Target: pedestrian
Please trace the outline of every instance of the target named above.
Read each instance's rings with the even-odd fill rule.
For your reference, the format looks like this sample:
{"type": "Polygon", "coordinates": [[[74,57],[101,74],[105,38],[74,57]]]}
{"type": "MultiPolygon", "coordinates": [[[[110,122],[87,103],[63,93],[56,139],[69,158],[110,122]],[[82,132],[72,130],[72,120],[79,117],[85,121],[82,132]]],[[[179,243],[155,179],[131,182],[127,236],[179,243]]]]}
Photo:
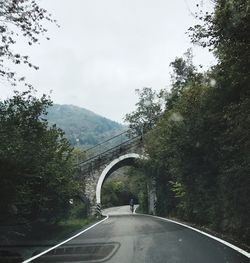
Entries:
{"type": "Polygon", "coordinates": [[[133,198],[131,198],[129,203],[130,205],[130,209],[133,214],[134,211],[134,202],[133,198]]]}

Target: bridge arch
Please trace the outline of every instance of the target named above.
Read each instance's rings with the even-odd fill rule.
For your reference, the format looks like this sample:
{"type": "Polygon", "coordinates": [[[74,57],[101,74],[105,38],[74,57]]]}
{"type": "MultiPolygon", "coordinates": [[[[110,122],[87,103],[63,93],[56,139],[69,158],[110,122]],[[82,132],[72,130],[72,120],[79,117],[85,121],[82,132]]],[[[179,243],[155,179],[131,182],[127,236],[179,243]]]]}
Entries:
{"type": "Polygon", "coordinates": [[[125,165],[133,164],[133,162],[137,159],[141,159],[145,158],[141,155],[136,153],[130,153],[123,155],[115,159],[109,164],[108,164],[102,172],[98,180],[97,186],[96,189],[96,202],[97,204],[101,204],[101,189],[103,184],[105,180],[112,172],[125,165]]]}

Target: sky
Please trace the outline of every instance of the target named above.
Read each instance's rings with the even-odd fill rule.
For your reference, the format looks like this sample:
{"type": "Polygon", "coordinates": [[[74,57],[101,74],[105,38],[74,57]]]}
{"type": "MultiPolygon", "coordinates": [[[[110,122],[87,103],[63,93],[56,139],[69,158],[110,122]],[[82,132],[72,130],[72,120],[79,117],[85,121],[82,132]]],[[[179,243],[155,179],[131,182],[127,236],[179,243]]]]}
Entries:
{"type": "MultiPolygon", "coordinates": [[[[197,10],[196,3],[201,4],[205,10],[211,10],[211,0],[102,0],[41,0],[41,6],[45,7],[58,22],[60,28],[51,24],[47,25],[50,41],[42,40],[40,45],[28,47],[20,40],[15,48],[19,51],[29,55],[33,63],[41,68],[37,71],[31,70],[21,65],[17,70],[20,75],[25,75],[38,91],[39,94],[44,93],[48,94],[52,90],[51,97],[54,103],[65,104],[71,104],[85,108],[115,121],[122,122],[125,115],[135,109],[134,106],[138,98],[135,93],[135,89],[146,87],[151,87],[156,90],[170,88],[170,69],[169,64],[177,57],[183,55],[189,47],[193,47],[194,57],[194,63],[197,65],[201,64],[206,68],[216,63],[213,55],[206,50],[192,45],[186,33],[189,27],[199,22],[192,15],[197,10]]],[[[1,97],[5,98],[13,94],[11,88],[6,85],[1,87],[1,97]]]]}

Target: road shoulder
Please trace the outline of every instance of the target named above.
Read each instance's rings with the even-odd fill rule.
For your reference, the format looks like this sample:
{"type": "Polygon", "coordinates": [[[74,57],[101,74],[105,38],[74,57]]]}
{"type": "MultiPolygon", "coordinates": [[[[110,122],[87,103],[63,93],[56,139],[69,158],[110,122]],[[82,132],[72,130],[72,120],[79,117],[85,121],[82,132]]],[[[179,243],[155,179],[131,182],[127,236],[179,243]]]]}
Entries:
{"type": "Polygon", "coordinates": [[[218,236],[216,236],[214,235],[216,234],[211,231],[207,231],[207,229],[202,228],[192,225],[188,223],[166,218],[152,215],[136,213],[135,215],[141,215],[156,218],[165,221],[180,225],[187,228],[197,232],[208,237],[213,239],[223,244],[240,253],[249,258],[250,258],[250,253],[247,251],[221,238],[219,237],[221,237],[217,232],[218,236]]]}

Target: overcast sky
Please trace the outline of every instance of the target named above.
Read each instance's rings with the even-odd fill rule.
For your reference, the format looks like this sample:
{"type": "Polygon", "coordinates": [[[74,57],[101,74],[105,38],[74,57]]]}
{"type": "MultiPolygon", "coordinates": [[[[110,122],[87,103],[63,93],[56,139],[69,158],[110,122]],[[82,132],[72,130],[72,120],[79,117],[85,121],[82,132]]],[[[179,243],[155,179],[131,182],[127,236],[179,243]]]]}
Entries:
{"type": "MultiPolygon", "coordinates": [[[[125,114],[132,111],[137,100],[134,90],[143,87],[151,87],[155,89],[169,88],[170,80],[170,62],[174,60],[176,56],[181,56],[188,48],[192,46],[188,37],[185,33],[189,27],[197,23],[191,13],[196,11],[196,3],[203,3],[206,9],[211,0],[74,0],[41,0],[41,4],[57,19],[61,27],[50,25],[48,36],[52,38],[48,41],[42,41],[41,45],[27,48],[23,43],[18,43],[17,49],[21,50],[31,56],[33,62],[40,67],[39,71],[28,70],[22,66],[19,70],[20,74],[25,74],[29,80],[39,92],[48,93],[53,89],[52,98],[55,103],[66,104],[71,104],[83,107],[108,118],[121,122],[125,114]]],[[[194,46],[195,64],[201,64],[207,67],[214,63],[214,58],[208,51],[194,46]]],[[[10,96],[11,92],[9,87],[2,87],[2,97],[10,96]]]]}

